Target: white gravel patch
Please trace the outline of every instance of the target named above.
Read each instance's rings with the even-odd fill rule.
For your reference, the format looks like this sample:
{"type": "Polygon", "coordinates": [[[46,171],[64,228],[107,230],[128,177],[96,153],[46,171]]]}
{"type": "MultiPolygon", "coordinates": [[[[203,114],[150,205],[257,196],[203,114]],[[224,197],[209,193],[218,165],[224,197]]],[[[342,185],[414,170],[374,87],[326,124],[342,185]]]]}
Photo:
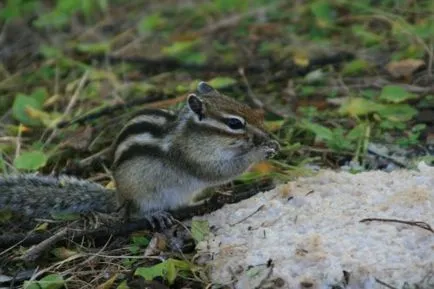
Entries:
{"type": "Polygon", "coordinates": [[[376,221],[361,223],[363,218],[380,218],[424,222],[434,227],[434,168],[421,163],[416,171],[402,170],[390,172],[375,171],[356,174],[326,170],[313,177],[302,178],[233,205],[228,205],[213,213],[196,219],[208,220],[213,229],[211,235],[197,246],[203,262],[210,264],[213,283],[231,284],[232,288],[246,289],[251,288],[329,288],[334,285],[341,286],[333,288],[387,288],[377,282],[379,280],[397,288],[402,288],[407,281],[410,285],[423,281],[430,289],[434,287],[434,233],[422,228],[406,224],[376,221]]]}

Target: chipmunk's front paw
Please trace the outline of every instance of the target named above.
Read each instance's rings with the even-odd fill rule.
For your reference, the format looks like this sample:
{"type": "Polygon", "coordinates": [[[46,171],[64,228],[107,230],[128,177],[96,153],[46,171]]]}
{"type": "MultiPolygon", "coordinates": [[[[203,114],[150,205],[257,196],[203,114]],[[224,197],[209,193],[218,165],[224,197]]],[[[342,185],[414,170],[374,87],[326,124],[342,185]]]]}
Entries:
{"type": "Polygon", "coordinates": [[[280,148],[280,146],[278,142],[273,140],[268,143],[267,144],[265,148],[265,155],[266,159],[272,158],[273,157],[279,152],[280,148]]]}
{"type": "Polygon", "coordinates": [[[171,214],[167,212],[163,211],[154,211],[156,212],[149,213],[145,215],[145,219],[149,222],[153,229],[159,228],[160,229],[165,229],[173,225],[174,221],[174,220],[171,214]]]}

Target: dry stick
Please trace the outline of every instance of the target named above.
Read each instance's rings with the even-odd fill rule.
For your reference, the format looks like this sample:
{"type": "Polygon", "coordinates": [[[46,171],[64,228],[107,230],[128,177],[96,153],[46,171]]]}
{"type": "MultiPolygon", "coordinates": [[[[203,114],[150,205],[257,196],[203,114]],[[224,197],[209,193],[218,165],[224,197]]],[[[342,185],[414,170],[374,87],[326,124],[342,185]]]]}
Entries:
{"type": "Polygon", "coordinates": [[[392,156],[390,156],[381,152],[380,150],[376,150],[376,149],[371,147],[366,150],[370,153],[378,156],[388,160],[394,163],[399,166],[405,168],[409,165],[397,159],[392,156]]]}
{"type": "Polygon", "coordinates": [[[155,101],[160,100],[163,96],[155,95],[149,95],[151,96],[146,96],[139,99],[136,99],[129,102],[115,105],[103,108],[95,112],[83,115],[71,120],[62,121],[57,124],[57,128],[64,128],[76,123],[81,124],[86,123],[86,122],[100,117],[106,115],[110,115],[117,111],[143,104],[151,103],[155,101]]]}
{"type": "Polygon", "coordinates": [[[281,117],[284,118],[287,116],[283,115],[264,103],[256,97],[252,90],[249,82],[245,74],[244,68],[239,68],[238,71],[242,78],[245,85],[246,85],[247,89],[247,99],[250,104],[253,108],[259,108],[281,117]]]}
{"type": "Polygon", "coordinates": [[[242,20],[245,18],[255,15],[259,14],[263,14],[272,9],[273,8],[277,8],[285,2],[282,2],[277,5],[269,5],[265,7],[261,7],[253,10],[248,11],[245,13],[234,15],[211,24],[207,26],[202,29],[196,34],[201,35],[212,33],[217,31],[218,30],[231,27],[237,24],[242,20]]]}
{"type": "Polygon", "coordinates": [[[265,205],[263,204],[260,206],[255,210],[251,213],[247,215],[247,216],[236,222],[231,224],[228,225],[230,226],[234,226],[243,222],[249,218],[257,213],[265,207],[265,205]]]}
{"type": "Polygon", "coordinates": [[[239,73],[242,77],[243,81],[247,88],[247,97],[248,101],[253,108],[258,108],[263,109],[264,107],[264,105],[262,101],[257,98],[254,94],[252,90],[249,82],[245,74],[244,69],[245,68],[239,68],[238,71],[239,73]]]}
{"type": "Polygon", "coordinates": [[[434,231],[430,225],[425,222],[419,221],[407,221],[395,219],[374,218],[373,218],[366,218],[359,221],[360,222],[362,223],[374,221],[387,222],[391,222],[405,224],[413,226],[416,226],[434,233],[434,231]]]}
{"type": "Polygon", "coordinates": [[[63,229],[59,231],[47,239],[46,239],[35,246],[29,249],[25,254],[20,257],[20,259],[26,262],[30,262],[34,261],[38,258],[46,251],[53,246],[59,241],[63,239],[67,234],[69,229],[67,228],[63,228],[63,229]]]}
{"type": "MultiPolygon", "coordinates": [[[[87,80],[89,75],[89,71],[86,71],[81,78],[77,88],[71,98],[63,114],[63,118],[69,114],[76,102],[87,80]]],[[[58,130],[57,131],[57,127],[55,127],[52,132],[51,134],[46,141],[45,140],[44,146],[48,145],[53,139],[56,135],[58,130]]]]}
{"type": "Polygon", "coordinates": [[[380,284],[390,289],[397,289],[397,288],[390,285],[376,278],[375,277],[375,281],[380,284]]]}
{"type": "Polygon", "coordinates": [[[21,139],[22,131],[24,126],[21,124],[20,124],[18,129],[18,133],[16,139],[16,143],[15,156],[14,160],[15,159],[20,155],[21,143],[21,139]]]}

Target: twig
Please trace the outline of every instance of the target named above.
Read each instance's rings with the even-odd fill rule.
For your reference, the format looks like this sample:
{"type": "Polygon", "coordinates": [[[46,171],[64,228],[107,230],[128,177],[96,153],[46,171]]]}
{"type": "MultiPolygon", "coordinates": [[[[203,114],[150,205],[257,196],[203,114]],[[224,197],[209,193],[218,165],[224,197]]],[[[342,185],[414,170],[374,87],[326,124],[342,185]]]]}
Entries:
{"type": "Polygon", "coordinates": [[[254,94],[252,90],[248,80],[245,74],[244,69],[245,68],[239,68],[238,71],[242,78],[245,85],[246,85],[247,91],[247,99],[250,104],[253,108],[258,108],[262,109],[264,106],[264,105],[254,94]]]}
{"type": "Polygon", "coordinates": [[[390,289],[397,289],[397,288],[390,285],[382,281],[377,278],[375,278],[375,281],[380,284],[390,289]]]}
{"type": "Polygon", "coordinates": [[[262,7],[239,14],[228,17],[214,23],[203,28],[196,34],[201,35],[212,33],[225,28],[231,27],[239,23],[242,19],[255,15],[261,14],[265,14],[265,13],[273,8],[277,8],[282,4],[285,2],[281,2],[283,3],[278,3],[278,5],[271,5],[264,7],[262,7]]]}
{"type": "Polygon", "coordinates": [[[35,246],[34,246],[27,251],[24,255],[20,257],[20,259],[26,262],[30,262],[34,261],[38,258],[45,252],[52,247],[59,241],[63,239],[67,234],[68,232],[68,228],[63,228],[63,229],[59,231],[47,239],[46,239],[35,246]]]}
{"type": "Polygon", "coordinates": [[[83,124],[87,122],[98,118],[102,116],[109,116],[121,110],[122,110],[139,105],[153,102],[161,99],[164,97],[161,95],[149,95],[151,96],[146,96],[139,99],[136,99],[132,101],[111,106],[103,108],[102,109],[76,118],[72,120],[61,121],[57,124],[57,128],[64,128],[74,124],[83,124]]]}
{"type": "MultiPolygon", "coordinates": [[[[62,118],[65,118],[65,116],[69,115],[79,96],[87,80],[89,75],[89,71],[86,71],[81,78],[77,88],[71,98],[63,114],[62,118]]],[[[55,127],[50,135],[47,139],[44,144],[44,146],[48,145],[56,135],[58,130],[57,131],[57,127],[55,127]]]]}
{"type": "Polygon", "coordinates": [[[391,156],[384,154],[379,151],[374,149],[373,146],[369,146],[371,147],[368,147],[367,152],[378,156],[388,160],[403,168],[407,168],[408,166],[409,165],[391,156]]]}
{"type": "Polygon", "coordinates": [[[432,233],[434,233],[434,231],[430,225],[425,222],[419,221],[407,221],[395,219],[374,218],[373,218],[366,218],[359,221],[362,223],[374,221],[387,222],[391,222],[405,224],[412,226],[420,227],[421,228],[429,231],[432,233]]]}
{"type": "Polygon", "coordinates": [[[229,224],[229,226],[234,226],[238,224],[243,222],[249,218],[254,215],[265,207],[265,205],[263,204],[256,209],[256,210],[249,214],[245,217],[238,221],[232,224],[229,224]]]}
{"type": "Polygon", "coordinates": [[[24,127],[22,124],[20,124],[18,129],[18,133],[16,139],[16,144],[15,155],[15,159],[20,155],[21,143],[21,139],[22,131],[24,127]]]}
{"type": "Polygon", "coordinates": [[[278,116],[285,118],[286,116],[267,105],[262,102],[261,100],[256,97],[245,74],[244,68],[239,68],[238,71],[242,78],[245,85],[247,89],[247,100],[251,107],[256,108],[262,109],[278,116]]]}

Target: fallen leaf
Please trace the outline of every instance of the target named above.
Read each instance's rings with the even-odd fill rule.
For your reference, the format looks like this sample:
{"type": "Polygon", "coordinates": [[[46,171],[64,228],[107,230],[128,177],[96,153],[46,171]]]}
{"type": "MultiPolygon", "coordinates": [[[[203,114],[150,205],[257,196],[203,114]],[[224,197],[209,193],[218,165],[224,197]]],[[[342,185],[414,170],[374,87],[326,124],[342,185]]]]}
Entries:
{"type": "Polygon", "coordinates": [[[256,164],[252,167],[250,171],[262,174],[265,174],[270,173],[276,170],[276,169],[271,163],[267,161],[263,161],[256,164]]]}
{"type": "Polygon", "coordinates": [[[304,51],[298,50],[300,51],[295,51],[293,57],[292,56],[293,61],[297,66],[301,67],[305,67],[309,65],[309,58],[306,52],[304,51]]]}
{"type": "Polygon", "coordinates": [[[204,220],[194,220],[192,221],[191,230],[192,236],[193,238],[197,243],[203,241],[208,234],[209,236],[210,230],[208,221],[204,220]]]}
{"type": "Polygon", "coordinates": [[[418,96],[414,94],[410,93],[403,88],[399,86],[395,85],[388,85],[384,86],[379,97],[382,100],[391,103],[400,103],[408,100],[417,98],[418,96]]]}
{"type": "Polygon", "coordinates": [[[159,233],[155,233],[149,243],[146,249],[145,248],[144,256],[158,256],[161,252],[162,251],[166,249],[167,245],[167,239],[164,235],[159,233]]]}
{"type": "Polygon", "coordinates": [[[406,78],[411,77],[411,76],[416,70],[425,65],[424,61],[423,60],[415,59],[407,59],[403,60],[397,61],[392,61],[386,65],[386,69],[393,77],[398,78],[404,77],[406,78]]]}
{"type": "Polygon", "coordinates": [[[71,148],[77,151],[85,151],[91,143],[93,134],[93,128],[90,126],[86,126],[85,128],[81,128],[76,131],[78,132],[76,132],[70,136],[63,142],[59,145],[63,148],[71,148]]]}
{"type": "Polygon", "coordinates": [[[29,152],[24,152],[16,158],[15,157],[14,164],[15,168],[19,169],[20,170],[36,170],[44,166],[48,160],[48,156],[41,151],[27,151],[29,152]]]}
{"type": "Polygon", "coordinates": [[[50,252],[58,258],[62,260],[64,260],[70,257],[74,256],[78,254],[79,253],[73,250],[68,249],[64,247],[57,247],[59,248],[55,248],[50,252]]]}

